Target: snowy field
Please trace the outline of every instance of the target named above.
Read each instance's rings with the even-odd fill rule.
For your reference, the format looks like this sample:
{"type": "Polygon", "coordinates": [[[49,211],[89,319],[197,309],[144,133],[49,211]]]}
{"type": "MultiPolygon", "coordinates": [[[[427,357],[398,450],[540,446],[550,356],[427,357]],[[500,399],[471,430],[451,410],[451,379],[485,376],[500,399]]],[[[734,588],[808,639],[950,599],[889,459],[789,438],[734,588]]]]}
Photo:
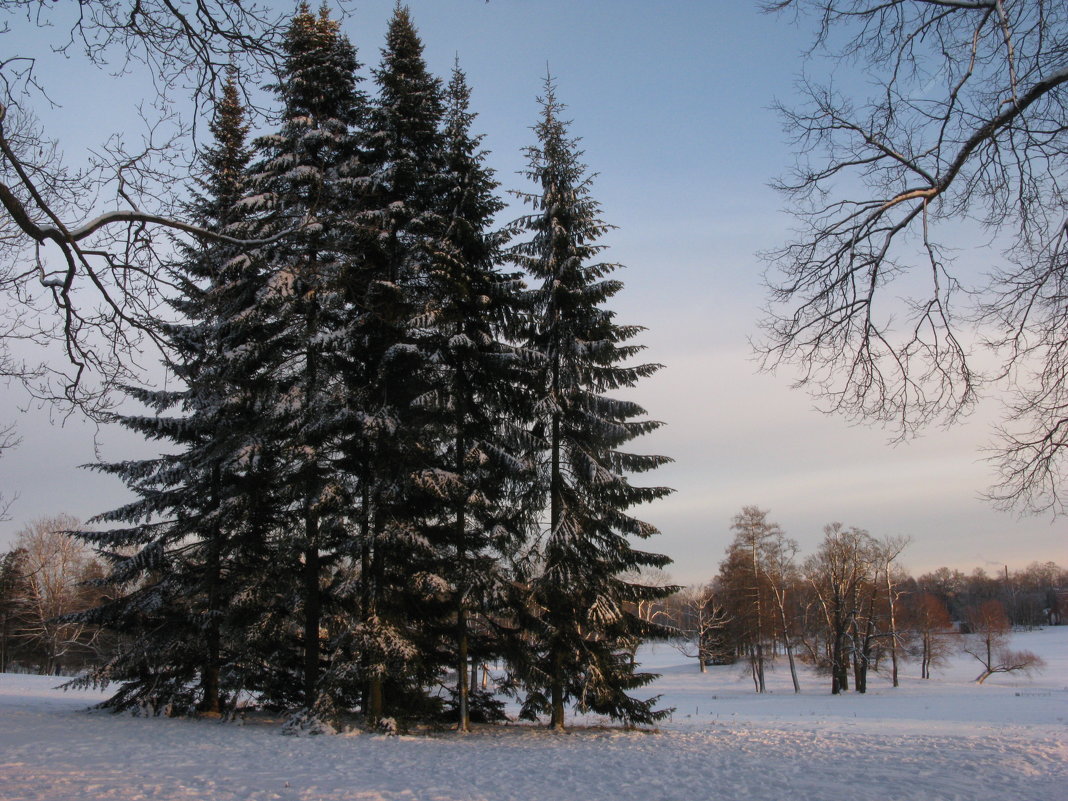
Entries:
{"type": "Polygon", "coordinates": [[[873,676],[868,695],[829,696],[828,681],[805,672],[800,697],[792,694],[785,665],[770,675],[771,695],[757,696],[737,668],[714,668],[702,676],[693,663],[664,645],[642,653],[646,664],[664,673],[654,688],[676,712],[655,734],[606,728],[591,718],[564,735],[521,725],[486,727],[464,736],[448,733],[393,738],[364,734],[299,738],[280,736],[278,724],[259,720],[241,725],[204,720],[148,719],[85,710],[101,696],[92,692],[66,693],[54,690],[55,678],[0,674],[0,801],[133,801],[142,799],[424,801],[885,801],[1068,801],[1068,626],[1014,635],[1012,647],[1032,649],[1048,662],[1045,672],[1032,678],[996,674],[982,686],[971,684],[979,665],[962,657],[927,681],[915,678],[919,667],[906,662],[902,686],[894,690],[883,677],[873,676]]]}

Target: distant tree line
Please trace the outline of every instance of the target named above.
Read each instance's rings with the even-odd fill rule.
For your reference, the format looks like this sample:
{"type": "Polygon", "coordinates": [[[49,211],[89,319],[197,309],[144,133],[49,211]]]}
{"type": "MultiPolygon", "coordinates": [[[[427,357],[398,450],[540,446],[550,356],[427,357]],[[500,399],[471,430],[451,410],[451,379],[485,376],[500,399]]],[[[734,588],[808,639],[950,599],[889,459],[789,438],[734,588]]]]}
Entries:
{"type": "MultiPolygon", "coordinates": [[[[991,575],[979,567],[970,574],[945,567],[914,577],[895,569],[889,582],[877,581],[878,543],[863,531],[828,525],[820,550],[813,558],[797,561],[797,546],[757,507],[747,507],[734,521],[736,536],[716,577],[706,584],[676,589],[659,569],[636,571],[623,577],[632,583],[677,590],[667,597],[649,597],[628,607],[641,619],[669,627],[676,647],[704,672],[709,665],[745,664],[759,692],[765,666],[786,658],[796,690],[800,690],[795,660],[827,670],[839,691],[848,690],[850,674],[857,692],[867,687],[856,679],[856,669],[881,671],[888,665],[892,682],[902,661],[914,664],[925,680],[953,654],[964,651],[981,663],[980,682],[995,673],[1040,667],[1035,655],[1007,648],[1011,630],[1065,624],[1068,570],[1052,562],[1033,563],[1024,568],[991,575]],[[846,676],[833,677],[833,628],[827,625],[824,597],[836,598],[833,586],[852,574],[841,569],[841,553],[858,558],[858,580],[850,584],[857,608],[870,610],[868,615],[829,615],[849,621],[839,647],[848,655],[846,676]],[[756,547],[757,582],[751,582],[754,543],[756,547]],[[758,602],[765,619],[755,619],[758,602]]],[[[121,639],[96,626],[79,623],[80,613],[106,600],[99,587],[105,569],[86,546],[64,533],[80,525],[72,517],[64,515],[35,521],[18,532],[14,547],[0,558],[0,670],[71,674],[104,664],[124,647],[121,639]]],[[[479,682],[474,661],[468,686],[490,689],[485,669],[479,682]]],[[[900,540],[883,541],[882,559],[903,544],[900,540]]],[[[633,657],[639,643],[635,639],[629,649],[633,657]]]]}
{"type": "Polygon", "coordinates": [[[797,544],[757,506],[747,506],[733,520],[734,537],[716,576],[707,584],[690,587],[648,608],[649,618],[673,623],[680,632],[680,649],[698,660],[698,665],[745,663],[757,692],[766,692],[765,669],[782,657],[789,667],[795,691],[800,691],[796,661],[814,665],[830,675],[832,694],[850,690],[865,693],[870,671],[884,672],[897,687],[903,660],[917,661],[922,679],[962,648],[983,664],[982,681],[993,672],[1031,669],[1041,664],[1033,654],[1011,651],[1007,646],[1011,629],[1064,623],[1068,570],[1051,562],[1035,563],[1021,570],[989,576],[981,567],[969,575],[944,567],[915,578],[907,574],[898,561],[909,540],[901,538],[876,538],[864,530],[834,522],[824,528],[824,539],[815,553],[800,559],[797,544]]]}
{"type": "Polygon", "coordinates": [[[285,36],[283,66],[272,89],[278,101],[278,126],[253,141],[234,74],[216,107],[201,177],[185,211],[190,224],[212,235],[178,246],[170,270],[176,321],[157,326],[177,388],[126,390],[147,412],[117,418],[121,425],[168,445],[166,456],[97,466],[126,483],[137,499],[72,533],[103,561],[102,574],[89,583],[100,603],[57,620],[107,634],[112,647],[78,684],[117,687],[105,707],[225,716],[240,703],[284,711],[292,728],[319,730],[344,718],[387,730],[418,721],[469,723],[501,717],[501,701],[473,679],[480,664],[501,663],[524,716],[563,729],[567,703],[635,725],[653,723],[667,712],[629,694],[653,679],[631,659],[638,641],[671,632],[638,616],[637,608],[674,590],[633,580],[639,570],[666,565],[668,558],[633,546],[658,532],[628,511],[671,490],[633,485],[629,477],[662,465],[666,457],[627,453],[627,442],[658,427],[635,402],[611,397],[660,367],[636,363],[638,327],[618,324],[606,303],[623,287],[599,256],[606,229],[552,80],[546,79],[528,162],[529,191],[516,193],[530,212],[501,230],[494,220],[504,207],[469,107],[470,90],[458,66],[446,85],[428,71],[409,12],[397,5],[369,94],[355,50],[326,12],[299,8],[285,36]]]}

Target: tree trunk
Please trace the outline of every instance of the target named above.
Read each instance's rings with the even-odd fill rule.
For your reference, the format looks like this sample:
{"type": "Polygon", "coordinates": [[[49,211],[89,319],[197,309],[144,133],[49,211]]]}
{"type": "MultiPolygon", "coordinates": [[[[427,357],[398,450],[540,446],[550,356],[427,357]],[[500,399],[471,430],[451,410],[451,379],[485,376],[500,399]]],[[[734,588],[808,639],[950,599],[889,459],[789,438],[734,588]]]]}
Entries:
{"type": "MultiPolygon", "coordinates": [[[[206,657],[202,672],[202,694],[200,710],[209,715],[218,715],[221,711],[220,686],[220,656],[221,644],[219,617],[221,613],[219,598],[219,586],[221,582],[221,532],[217,526],[213,526],[209,534],[208,550],[205,569],[206,573],[205,577],[207,588],[207,626],[205,635],[206,657]]],[[[210,508],[213,512],[218,509],[221,480],[219,464],[214,464],[212,468],[213,499],[210,508]]]]}
{"type": "MultiPolygon", "coordinates": [[[[561,463],[561,447],[560,412],[554,412],[552,416],[551,431],[550,520],[550,539],[555,536],[560,525],[563,509],[561,463]]],[[[565,729],[564,684],[564,670],[563,659],[556,645],[551,648],[553,654],[551,668],[550,684],[551,692],[551,712],[550,727],[561,732],[565,729]]],[[[559,364],[555,360],[552,366],[552,391],[555,399],[559,389],[559,364]]]]}
{"type": "MultiPolygon", "coordinates": [[[[469,693],[468,674],[468,639],[466,609],[467,583],[469,579],[466,567],[466,520],[465,516],[466,492],[460,492],[456,503],[455,514],[455,542],[457,562],[456,567],[459,580],[456,589],[457,651],[457,698],[459,717],[457,729],[464,732],[470,731],[469,693]]],[[[455,418],[454,467],[461,486],[466,487],[464,458],[466,450],[464,431],[465,416],[463,399],[467,393],[462,370],[458,369],[455,376],[454,389],[455,418]]]]}
{"type": "Polygon", "coordinates": [[[309,709],[313,708],[317,700],[319,671],[321,606],[319,582],[320,574],[320,558],[318,544],[318,517],[307,503],[305,511],[305,531],[307,542],[304,554],[305,559],[304,582],[305,606],[304,627],[304,704],[309,709]]]}
{"type": "Polygon", "coordinates": [[[751,550],[755,619],[755,640],[753,652],[754,663],[753,668],[756,693],[765,693],[763,641],[763,615],[761,599],[760,574],[758,559],[758,542],[753,538],[751,550]]]}
{"type": "MultiPolygon", "coordinates": [[[[304,655],[304,705],[310,710],[315,706],[319,690],[321,601],[320,592],[319,514],[316,508],[321,490],[318,475],[318,464],[305,465],[306,472],[302,488],[304,521],[304,573],[303,577],[304,623],[303,641],[304,655]]],[[[305,335],[308,349],[304,367],[303,406],[305,415],[318,393],[318,355],[314,344],[318,331],[318,307],[313,299],[305,309],[305,335]]],[[[308,262],[314,264],[315,258],[313,253],[308,262]]]]}
{"type": "Polygon", "coordinates": [[[457,665],[457,688],[459,717],[457,728],[460,731],[466,732],[470,730],[470,720],[468,691],[468,641],[464,611],[461,605],[458,615],[458,642],[457,665]]]}
{"type": "Polygon", "coordinates": [[[559,731],[565,731],[565,717],[563,671],[562,660],[558,654],[553,657],[554,669],[551,681],[551,709],[550,728],[559,731]]]}
{"type": "Polygon", "coordinates": [[[893,587],[890,576],[890,570],[888,564],[886,572],[888,600],[892,670],[892,687],[899,687],[898,639],[896,624],[896,614],[895,597],[893,591],[893,587]]]}
{"type": "Polygon", "coordinates": [[[383,719],[384,702],[383,693],[383,678],[381,674],[377,672],[369,678],[369,708],[367,714],[368,723],[373,726],[377,726],[383,719]]]}
{"type": "Polygon", "coordinates": [[[784,649],[787,655],[791,676],[793,686],[795,694],[800,694],[800,688],[793,651],[792,644],[790,640],[788,624],[785,612],[785,597],[786,591],[784,586],[781,590],[775,589],[775,595],[780,614],[780,618],[783,638],[784,649]]]}
{"type": "MultiPolygon", "coordinates": [[[[457,606],[456,610],[457,630],[457,698],[459,718],[457,726],[458,730],[465,732],[470,730],[469,694],[469,657],[468,653],[469,645],[465,604],[465,588],[461,586],[457,588],[457,606]]],[[[464,545],[465,521],[462,505],[457,514],[457,557],[460,570],[461,581],[465,580],[466,572],[463,568],[465,556],[464,545]]]]}
{"type": "MultiPolygon", "coordinates": [[[[371,512],[370,471],[369,465],[365,462],[361,474],[361,479],[360,550],[360,619],[365,628],[369,626],[373,611],[372,578],[371,512]]],[[[365,716],[370,721],[371,691],[370,679],[367,679],[362,690],[362,708],[365,716]]],[[[360,658],[363,677],[368,677],[370,673],[370,665],[365,647],[361,652],[360,658]]]]}
{"type": "MultiPolygon", "coordinates": [[[[378,545],[381,541],[381,530],[382,524],[380,510],[376,510],[372,526],[372,553],[369,567],[371,587],[370,601],[371,605],[370,614],[372,619],[377,617],[382,574],[384,570],[383,557],[378,545]]],[[[384,717],[384,695],[382,666],[370,664],[367,690],[368,702],[365,714],[370,725],[377,726],[384,717]]]]}
{"type": "Polygon", "coordinates": [[[859,670],[856,685],[856,691],[860,693],[866,693],[866,683],[871,661],[871,653],[875,638],[875,597],[874,589],[870,598],[864,636],[860,639],[859,670]]]}
{"type": "Polygon", "coordinates": [[[205,633],[206,657],[202,673],[202,688],[201,711],[210,715],[218,715],[221,711],[220,684],[220,657],[221,643],[219,617],[221,613],[218,596],[219,572],[219,554],[218,533],[213,534],[213,541],[209,549],[208,569],[208,614],[207,629],[205,633]]]}
{"type": "Polygon", "coordinates": [[[787,654],[792,683],[795,694],[799,694],[801,692],[797,673],[796,664],[793,652],[792,645],[787,641],[784,645],[787,654]]]}
{"type": "Polygon", "coordinates": [[[551,687],[551,709],[550,728],[557,731],[565,731],[565,719],[564,694],[562,682],[554,677],[551,687]]]}
{"type": "Polygon", "coordinates": [[[832,694],[838,694],[849,690],[848,670],[849,668],[846,656],[845,639],[846,635],[843,630],[837,628],[832,647],[832,694]]]}

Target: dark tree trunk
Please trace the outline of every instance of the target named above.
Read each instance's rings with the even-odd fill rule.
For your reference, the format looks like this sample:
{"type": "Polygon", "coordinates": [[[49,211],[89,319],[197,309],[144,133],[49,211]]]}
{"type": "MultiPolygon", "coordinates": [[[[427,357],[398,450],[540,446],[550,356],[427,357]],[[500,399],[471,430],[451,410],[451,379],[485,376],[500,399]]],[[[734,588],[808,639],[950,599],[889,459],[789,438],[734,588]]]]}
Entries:
{"type": "Polygon", "coordinates": [[[559,731],[565,731],[565,726],[564,686],[562,677],[563,669],[562,660],[558,657],[554,657],[554,674],[551,680],[551,711],[550,728],[559,731]]]}
{"type": "MultiPolygon", "coordinates": [[[[206,646],[205,661],[202,671],[202,694],[200,711],[212,715],[221,713],[220,684],[220,624],[219,617],[221,613],[219,597],[221,578],[221,531],[214,525],[209,535],[208,549],[205,568],[205,576],[207,600],[207,626],[205,634],[206,646]]],[[[219,465],[212,466],[213,501],[210,508],[213,512],[218,508],[221,478],[219,465]]]]}
{"type": "MultiPolygon", "coordinates": [[[[304,566],[302,586],[304,609],[303,647],[304,651],[304,704],[310,711],[318,701],[320,658],[321,593],[320,586],[320,520],[317,508],[320,498],[319,466],[316,461],[304,466],[306,471],[303,484],[304,566]]],[[[316,301],[312,300],[305,309],[305,340],[308,348],[304,368],[304,415],[308,415],[308,410],[319,392],[319,363],[315,340],[319,332],[319,316],[316,301]]],[[[309,256],[308,263],[314,266],[316,259],[313,251],[309,256]]],[[[309,426],[311,421],[305,418],[304,425],[309,426]]],[[[313,459],[319,458],[313,447],[313,459]]]]}
{"type": "MultiPolygon", "coordinates": [[[[468,676],[469,646],[466,610],[467,584],[470,580],[466,564],[466,493],[461,492],[456,503],[455,543],[457,559],[456,569],[459,579],[456,589],[457,651],[457,675],[458,731],[470,731],[469,689],[468,676]]],[[[465,413],[464,400],[467,390],[462,370],[457,370],[454,389],[455,417],[455,463],[454,468],[462,486],[466,487],[465,477],[465,466],[466,440],[464,435],[465,413]]]]}
{"type": "MultiPolygon", "coordinates": [[[[561,464],[561,444],[560,415],[557,411],[552,418],[551,441],[550,521],[550,538],[556,535],[563,511],[561,464]]],[[[550,727],[561,731],[565,729],[564,684],[564,666],[559,644],[553,644],[552,673],[550,679],[551,701],[551,714],[550,727]]],[[[552,385],[553,397],[557,396],[559,389],[559,364],[554,362],[552,370],[552,385]]]]}
{"type": "MultiPolygon", "coordinates": [[[[372,547],[369,567],[370,597],[370,618],[377,617],[382,574],[384,570],[383,559],[380,546],[382,522],[380,512],[376,510],[372,527],[372,547]]],[[[384,717],[384,695],[382,666],[370,665],[369,670],[365,714],[370,725],[377,726],[384,717]]]]}
{"type": "MultiPolygon", "coordinates": [[[[359,526],[360,530],[360,619],[366,629],[373,615],[371,516],[370,468],[365,461],[361,473],[361,509],[359,526]]],[[[361,650],[360,660],[364,682],[361,707],[365,715],[370,721],[371,691],[370,681],[366,679],[370,672],[370,663],[364,646],[361,650]]]]}
{"type": "Polygon", "coordinates": [[[318,518],[309,505],[305,512],[305,531],[308,543],[305,549],[304,582],[305,604],[304,627],[304,704],[310,709],[316,704],[319,678],[321,604],[319,583],[320,575],[320,557],[318,545],[318,518]]]}

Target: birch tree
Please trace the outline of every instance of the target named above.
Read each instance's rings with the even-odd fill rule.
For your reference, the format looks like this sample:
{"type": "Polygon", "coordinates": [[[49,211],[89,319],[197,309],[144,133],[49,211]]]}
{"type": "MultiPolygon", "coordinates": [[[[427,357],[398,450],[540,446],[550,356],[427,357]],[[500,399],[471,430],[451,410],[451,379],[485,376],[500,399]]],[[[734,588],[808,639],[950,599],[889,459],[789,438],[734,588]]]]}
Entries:
{"type": "Polygon", "coordinates": [[[818,551],[805,561],[804,570],[806,578],[814,590],[827,632],[830,670],[832,682],[832,694],[838,694],[849,689],[849,670],[855,644],[850,635],[855,631],[860,610],[862,586],[868,575],[868,552],[870,537],[867,532],[855,527],[847,529],[838,522],[824,526],[824,538],[818,551]]]}
{"type": "Polygon", "coordinates": [[[23,557],[16,563],[23,572],[20,581],[25,593],[19,618],[18,637],[40,654],[40,672],[51,675],[60,667],[62,658],[71,652],[86,647],[98,633],[96,628],[84,622],[66,617],[92,605],[87,589],[82,584],[91,562],[91,553],[88,548],[67,534],[80,526],[80,522],[69,515],[59,515],[55,517],[38,519],[20,530],[15,537],[15,550],[23,557]]]}
{"type": "Polygon", "coordinates": [[[898,626],[899,600],[902,594],[899,588],[905,577],[896,562],[901,553],[911,540],[904,537],[887,537],[878,543],[878,570],[882,575],[882,582],[885,589],[887,636],[891,652],[892,670],[892,686],[899,687],[899,661],[900,637],[898,626]]]}
{"type": "Polygon", "coordinates": [[[783,646],[787,656],[794,692],[800,694],[800,686],[796,667],[794,651],[794,629],[792,621],[793,592],[800,580],[798,568],[795,561],[798,548],[797,542],[785,536],[784,532],[776,526],[771,540],[768,544],[767,557],[762,570],[767,580],[778,615],[783,646]]]}
{"type": "Polygon", "coordinates": [[[731,529],[736,537],[727,550],[727,556],[720,569],[720,574],[731,601],[731,612],[742,635],[742,644],[748,657],[755,690],[760,694],[766,691],[765,679],[766,649],[772,643],[773,607],[768,572],[770,551],[775,541],[783,536],[780,527],[767,519],[768,512],[755,506],[747,506],[732,519],[731,529]]]}

